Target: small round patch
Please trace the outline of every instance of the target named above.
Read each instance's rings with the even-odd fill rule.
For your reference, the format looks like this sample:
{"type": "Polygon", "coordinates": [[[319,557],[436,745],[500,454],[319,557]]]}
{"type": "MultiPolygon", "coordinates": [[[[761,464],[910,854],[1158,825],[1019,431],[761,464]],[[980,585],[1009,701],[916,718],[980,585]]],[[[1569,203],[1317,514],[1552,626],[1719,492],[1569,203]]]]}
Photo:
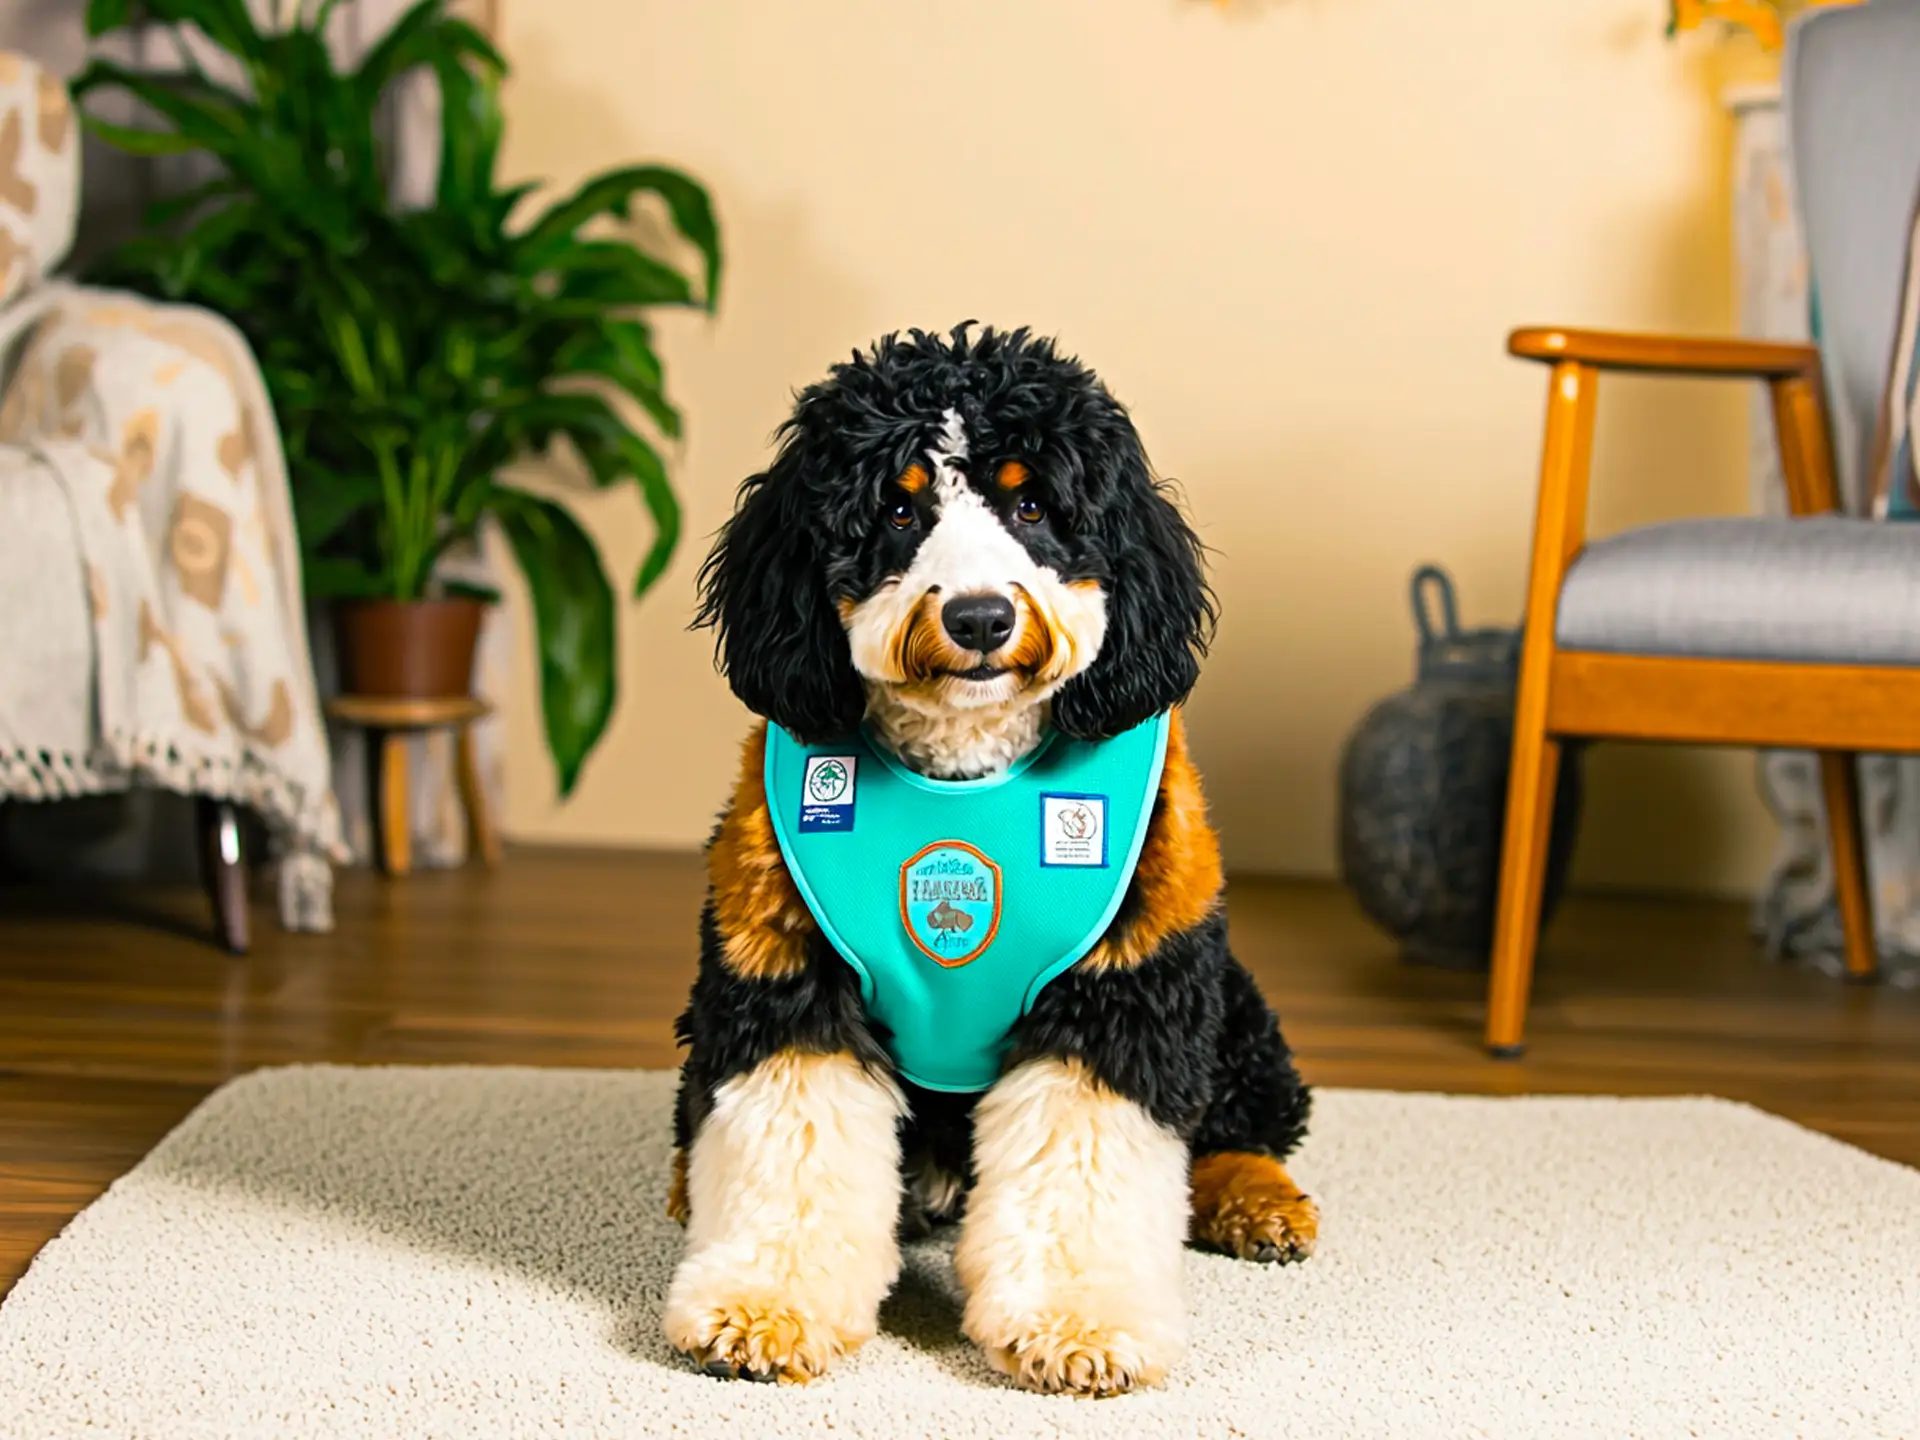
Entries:
{"type": "Polygon", "coordinates": [[[945,968],[964,966],[986,951],[996,936],[1001,915],[1002,881],[1001,868],[981,851],[964,842],[951,840],[927,845],[901,866],[901,916],[909,937],[921,952],[945,968]]]}
{"type": "Polygon", "coordinates": [[[836,803],[844,798],[851,783],[851,777],[844,762],[835,757],[828,757],[808,769],[807,784],[809,796],[814,802],[824,804],[836,803]]]}

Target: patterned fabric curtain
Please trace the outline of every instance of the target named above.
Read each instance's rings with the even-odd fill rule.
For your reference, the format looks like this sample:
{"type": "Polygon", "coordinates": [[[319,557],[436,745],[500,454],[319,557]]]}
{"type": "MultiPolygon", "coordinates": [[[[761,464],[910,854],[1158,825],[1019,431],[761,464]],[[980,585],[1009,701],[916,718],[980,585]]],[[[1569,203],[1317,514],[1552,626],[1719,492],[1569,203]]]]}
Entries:
{"type": "MultiPolygon", "coordinates": [[[[1734,176],[1735,229],[1742,329],[1757,337],[1806,341],[1814,331],[1804,243],[1797,223],[1784,120],[1777,92],[1770,89],[1739,94],[1732,102],[1737,125],[1734,176]]],[[[1770,952],[1839,975],[1845,971],[1816,757],[1799,751],[1770,751],[1758,757],[1758,787],[1782,827],[1775,858],[1755,909],[1755,925],[1770,952]]],[[[1866,756],[1860,762],[1863,809],[1879,951],[1890,983],[1920,986],[1920,757],[1866,756]]],[[[1758,393],[1753,403],[1749,447],[1752,508],[1761,513],[1785,514],[1785,491],[1766,397],[1758,393]]],[[[1867,487],[1843,460],[1859,449],[1843,434],[1837,447],[1847,505],[1856,514],[1868,513],[1867,487]]],[[[1834,407],[1835,420],[1845,424],[1846,407],[1834,407]]]]}

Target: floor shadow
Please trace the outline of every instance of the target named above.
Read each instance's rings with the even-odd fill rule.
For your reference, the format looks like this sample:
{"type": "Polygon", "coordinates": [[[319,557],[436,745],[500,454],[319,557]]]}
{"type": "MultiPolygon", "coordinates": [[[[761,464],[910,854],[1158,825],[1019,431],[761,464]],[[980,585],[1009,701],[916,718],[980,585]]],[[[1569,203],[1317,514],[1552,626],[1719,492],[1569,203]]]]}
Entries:
{"type": "MultiPolygon", "coordinates": [[[[58,919],[79,926],[130,926],[205,944],[212,952],[221,952],[221,942],[212,918],[211,905],[204,895],[177,886],[166,889],[101,880],[56,879],[10,879],[0,885],[0,915],[21,919],[58,919]]],[[[249,898],[257,905],[263,897],[256,885],[249,898]]]]}
{"type": "MultiPolygon", "coordinates": [[[[219,1092],[148,1160],[169,1181],[324,1216],[355,1241],[376,1237],[554,1286],[605,1313],[607,1344],[644,1365],[686,1374],[690,1366],[665,1342],[661,1322],[667,1288],[683,1249],[683,1231],[666,1216],[672,1076],[656,1072],[584,1072],[435,1067],[383,1067],[378,1073],[319,1065],[256,1072],[219,1092]]],[[[951,1242],[937,1239],[908,1247],[901,1280],[881,1312],[882,1331],[967,1381],[991,1385],[995,1379],[959,1332],[961,1303],[951,1270],[951,1242]]]]}
{"type": "Polygon", "coordinates": [[[881,1329],[930,1354],[968,1348],[960,1330],[963,1302],[951,1268],[952,1236],[950,1232],[907,1247],[899,1280],[881,1307],[881,1329]]]}

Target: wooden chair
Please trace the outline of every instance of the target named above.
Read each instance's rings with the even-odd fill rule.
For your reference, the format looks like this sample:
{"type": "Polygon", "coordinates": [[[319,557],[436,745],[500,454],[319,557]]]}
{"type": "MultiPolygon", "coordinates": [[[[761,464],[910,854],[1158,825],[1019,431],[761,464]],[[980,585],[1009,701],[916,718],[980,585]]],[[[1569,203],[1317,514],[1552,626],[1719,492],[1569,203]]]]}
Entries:
{"type": "MultiPolygon", "coordinates": [[[[1571,565],[1583,551],[1589,468],[1599,377],[1603,371],[1748,378],[1768,384],[1793,515],[1819,517],[1840,510],[1818,374],[1819,352],[1811,347],[1527,328],[1511,335],[1510,353],[1551,366],[1545,440],[1518,693],[1486,1037],[1491,1052],[1506,1059],[1521,1054],[1552,803],[1562,740],[1578,737],[1805,748],[1819,751],[1849,975],[1869,979],[1876,968],[1854,759],[1857,752],[1920,749],[1920,668],[1577,648],[1563,642],[1562,595],[1571,565]]],[[[1777,527],[1793,522],[1734,522],[1777,527]]]]}
{"type": "Polygon", "coordinates": [[[1793,24],[1785,67],[1786,115],[1799,213],[1820,313],[1821,347],[1529,328],[1510,336],[1510,353],[1550,367],[1546,429],[1521,664],[1486,1033],[1496,1057],[1520,1055],[1536,940],[1549,819],[1562,741],[1589,737],[1804,749],[1818,752],[1848,975],[1867,980],[1877,970],[1855,755],[1920,750],[1920,525],[1842,518],[1841,492],[1862,494],[1894,338],[1920,162],[1920,4],[1912,0],[1814,9],[1793,24]],[[1584,529],[1598,380],[1605,371],[1747,379],[1768,386],[1791,518],[1744,517],[1648,527],[1587,545],[1584,529]],[[1836,447],[1827,404],[1843,418],[1836,447]]]}

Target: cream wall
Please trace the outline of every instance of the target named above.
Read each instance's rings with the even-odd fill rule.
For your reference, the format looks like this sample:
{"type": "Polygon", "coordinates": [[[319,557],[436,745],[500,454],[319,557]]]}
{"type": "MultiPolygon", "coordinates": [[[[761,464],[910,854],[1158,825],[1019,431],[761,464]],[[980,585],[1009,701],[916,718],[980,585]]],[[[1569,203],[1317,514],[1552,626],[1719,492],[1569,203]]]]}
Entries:
{"type": "MultiPolygon", "coordinates": [[[[971,318],[1056,332],[1130,404],[1159,468],[1182,481],[1216,561],[1225,619],[1190,720],[1232,863],[1243,869],[1327,874],[1333,867],[1334,769],[1341,740],[1368,703],[1407,679],[1413,642],[1403,594],[1410,566],[1431,557],[1454,568],[1470,622],[1509,622],[1522,600],[1543,375],[1502,355],[1505,329],[1528,320],[1718,331],[1730,323],[1724,122],[1712,98],[1708,41],[1663,39],[1660,1],[1239,0],[1226,11],[1195,0],[681,0],[505,0],[503,41],[513,64],[507,168],[564,179],[635,158],[668,157],[710,183],[724,223],[730,273],[721,316],[662,322],[671,383],[690,420],[676,472],[688,503],[688,541],[661,587],[624,617],[623,705],[576,798],[557,807],[539,737],[531,655],[511,707],[510,831],[525,839],[682,846],[700,841],[726,791],[744,715],[709,668],[709,638],[684,632],[698,560],[739,479],[760,466],[793,389],[878,332],[971,318]]],[[[1594,757],[1580,869],[1588,883],[1729,890],[1753,884],[1771,838],[1742,757],[1609,749],[1594,757]]],[[[1595,528],[1741,504],[1742,399],[1736,390],[1621,381],[1602,393],[1595,528]]],[[[637,501],[620,493],[587,504],[610,561],[629,576],[645,534],[637,501]]]]}

